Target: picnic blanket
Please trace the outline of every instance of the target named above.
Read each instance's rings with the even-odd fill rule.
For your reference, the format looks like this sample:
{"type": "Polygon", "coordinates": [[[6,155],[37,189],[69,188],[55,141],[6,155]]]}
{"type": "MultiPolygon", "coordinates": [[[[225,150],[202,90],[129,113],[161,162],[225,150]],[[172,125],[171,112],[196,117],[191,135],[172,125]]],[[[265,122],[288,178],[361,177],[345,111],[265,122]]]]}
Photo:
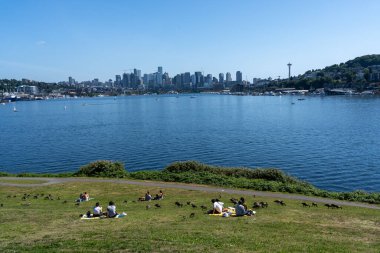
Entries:
{"type": "Polygon", "coordinates": [[[124,213],[119,214],[115,217],[113,218],[109,218],[105,216],[97,217],[89,217],[85,214],[79,219],[84,220],[91,220],[106,219],[115,219],[122,218],[127,216],[127,213],[123,212],[124,213]]]}

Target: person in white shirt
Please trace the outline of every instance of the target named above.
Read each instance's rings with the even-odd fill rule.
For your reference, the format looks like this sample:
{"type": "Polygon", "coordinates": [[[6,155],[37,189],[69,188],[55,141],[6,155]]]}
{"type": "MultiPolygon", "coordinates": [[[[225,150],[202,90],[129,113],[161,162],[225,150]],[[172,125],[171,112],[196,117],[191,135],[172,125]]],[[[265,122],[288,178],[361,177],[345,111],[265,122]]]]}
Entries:
{"type": "Polygon", "coordinates": [[[111,202],[110,200],[109,205],[107,208],[107,215],[109,218],[113,218],[117,216],[119,214],[116,211],[116,207],[114,202],[112,200],[111,202]]]}
{"type": "Polygon", "coordinates": [[[221,214],[223,211],[223,207],[224,203],[220,201],[218,200],[220,199],[212,199],[211,202],[213,203],[213,207],[212,214],[221,214]]]}
{"type": "Polygon", "coordinates": [[[99,217],[103,215],[102,211],[102,207],[100,205],[98,201],[95,205],[95,206],[93,210],[93,217],[99,217]]]}

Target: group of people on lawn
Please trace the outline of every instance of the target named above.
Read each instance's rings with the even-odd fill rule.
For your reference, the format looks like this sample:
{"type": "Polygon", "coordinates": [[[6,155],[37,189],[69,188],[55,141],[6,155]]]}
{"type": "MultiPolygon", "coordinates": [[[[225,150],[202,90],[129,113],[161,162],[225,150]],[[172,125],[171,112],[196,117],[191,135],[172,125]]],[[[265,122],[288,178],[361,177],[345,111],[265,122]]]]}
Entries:
{"type": "MultiPolygon", "coordinates": [[[[250,210],[248,210],[246,203],[245,205],[245,200],[242,196],[239,201],[236,204],[234,208],[235,208],[235,216],[242,216],[246,215],[250,216],[254,213],[250,210]]],[[[224,208],[224,203],[222,202],[218,199],[212,199],[211,201],[213,204],[213,209],[208,212],[210,214],[220,214],[227,213],[227,215],[231,215],[229,214],[228,214],[230,210],[228,208],[224,208]]]]}
{"type": "Polygon", "coordinates": [[[152,197],[149,192],[150,191],[147,191],[143,199],[145,200],[143,201],[159,200],[163,199],[164,197],[164,195],[161,189],[157,195],[156,193],[156,195],[153,199],[152,197]]]}
{"type": "MultiPolygon", "coordinates": [[[[102,217],[115,218],[118,214],[116,211],[116,206],[114,202],[110,201],[106,212],[103,212],[102,207],[101,207],[99,202],[96,203],[92,213],[90,212],[92,211],[88,211],[86,215],[88,217],[102,217]]],[[[145,193],[144,201],[156,200],[160,200],[164,198],[164,195],[161,189],[157,195],[152,199],[152,197],[149,192],[148,190],[146,194],[145,193]]],[[[80,193],[80,201],[88,201],[89,199],[89,195],[86,191],[84,194],[80,193]]]]}
{"type": "Polygon", "coordinates": [[[107,208],[107,212],[103,212],[102,207],[101,207],[99,202],[96,203],[94,209],[93,207],[93,212],[92,215],[90,211],[88,211],[86,215],[88,217],[102,217],[115,218],[118,214],[116,211],[116,206],[114,202],[112,201],[110,201],[108,206],[107,208]]]}
{"type": "MultiPolygon", "coordinates": [[[[90,211],[87,212],[87,217],[100,217],[104,216],[110,218],[115,218],[118,214],[116,211],[116,206],[114,202],[110,201],[106,212],[103,212],[102,208],[99,202],[96,203],[92,213],[92,215],[90,211]]],[[[247,215],[249,216],[253,214],[251,210],[248,210],[246,203],[245,205],[245,200],[242,196],[235,206],[235,216],[242,216],[247,215]]],[[[217,199],[212,199],[213,208],[207,213],[212,214],[219,214],[228,213],[230,209],[224,207],[224,203],[217,199]]],[[[164,195],[161,189],[157,195],[153,199],[148,190],[146,193],[143,201],[159,200],[163,199],[164,195]]],[[[83,195],[83,201],[89,200],[89,195],[86,191],[83,195]]],[[[80,198],[82,200],[82,192],[80,198]]]]}

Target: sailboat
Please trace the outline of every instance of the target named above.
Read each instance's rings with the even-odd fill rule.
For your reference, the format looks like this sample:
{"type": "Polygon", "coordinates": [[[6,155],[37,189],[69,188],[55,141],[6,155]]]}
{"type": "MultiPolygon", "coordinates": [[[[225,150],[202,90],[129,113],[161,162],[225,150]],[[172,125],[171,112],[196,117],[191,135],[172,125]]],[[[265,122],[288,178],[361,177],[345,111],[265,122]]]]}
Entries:
{"type": "Polygon", "coordinates": [[[13,108],[13,112],[18,112],[15,106],[13,108]]]}

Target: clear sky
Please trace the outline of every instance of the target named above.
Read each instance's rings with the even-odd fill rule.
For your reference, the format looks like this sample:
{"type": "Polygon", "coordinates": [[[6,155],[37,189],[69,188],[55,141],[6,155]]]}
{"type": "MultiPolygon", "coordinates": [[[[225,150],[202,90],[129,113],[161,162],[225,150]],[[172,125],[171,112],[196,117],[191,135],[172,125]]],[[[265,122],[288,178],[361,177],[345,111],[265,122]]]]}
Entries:
{"type": "Polygon", "coordinates": [[[310,69],[315,69],[342,62],[364,54],[380,54],[380,0],[202,0],[66,0],[0,0],[0,78],[29,79],[52,82],[67,80],[69,75],[80,81],[98,78],[103,81],[132,68],[142,69],[142,73],[151,73],[157,71],[157,66],[161,66],[170,76],[187,71],[202,71],[216,75],[221,72],[231,72],[234,80],[236,70],[242,70],[244,79],[287,76],[287,63],[292,62],[292,74],[296,75],[301,74],[310,69]]]}

